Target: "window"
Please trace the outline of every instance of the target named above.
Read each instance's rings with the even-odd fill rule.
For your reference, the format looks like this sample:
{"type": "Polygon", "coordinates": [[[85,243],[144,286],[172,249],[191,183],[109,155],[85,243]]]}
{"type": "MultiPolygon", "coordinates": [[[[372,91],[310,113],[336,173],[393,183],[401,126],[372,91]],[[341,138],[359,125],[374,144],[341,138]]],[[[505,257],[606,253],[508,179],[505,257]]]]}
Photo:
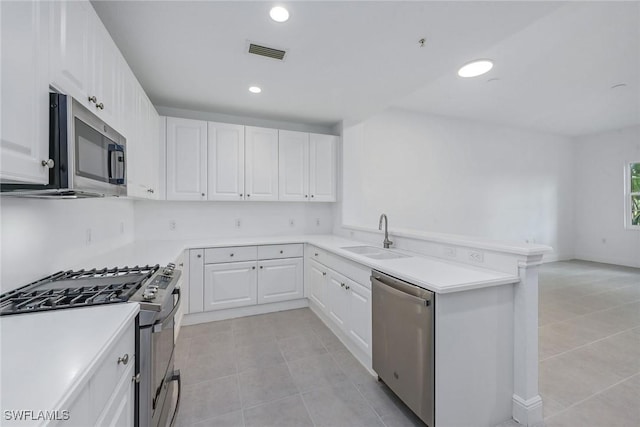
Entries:
{"type": "Polygon", "coordinates": [[[636,228],[640,229],[640,163],[630,163],[625,173],[625,178],[627,190],[626,199],[626,208],[627,226],[630,228],[636,228]]]}

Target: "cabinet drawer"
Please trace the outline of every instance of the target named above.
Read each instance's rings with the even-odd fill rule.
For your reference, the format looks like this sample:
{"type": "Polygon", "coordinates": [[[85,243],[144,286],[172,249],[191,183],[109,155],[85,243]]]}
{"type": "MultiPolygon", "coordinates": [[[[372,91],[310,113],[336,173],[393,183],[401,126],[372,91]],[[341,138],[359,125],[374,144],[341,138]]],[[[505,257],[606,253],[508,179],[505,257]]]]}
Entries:
{"type": "Polygon", "coordinates": [[[281,245],[272,245],[258,246],[258,259],[262,260],[269,259],[275,259],[288,258],[301,257],[304,255],[303,244],[283,244],[281,245]]]}
{"type": "Polygon", "coordinates": [[[213,248],[205,249],[204,259],[206,264],[230,262],[248,261],[257,260],[257,246],[239,246],[237,247],[231,247],[213,248]]]}
{"type": "Polygon", "coordinates": [[[108,400],[113,393],[122,376],[127,373],[130,366],[135,365],[135,327],[131,324],[110,348],[105,358],[103,358],[98,369],[91,380],[91,413],[100,415],[108,400]],[[124,357],[128,355],[127,364],[117,362],[119,358],[124,357]]]}

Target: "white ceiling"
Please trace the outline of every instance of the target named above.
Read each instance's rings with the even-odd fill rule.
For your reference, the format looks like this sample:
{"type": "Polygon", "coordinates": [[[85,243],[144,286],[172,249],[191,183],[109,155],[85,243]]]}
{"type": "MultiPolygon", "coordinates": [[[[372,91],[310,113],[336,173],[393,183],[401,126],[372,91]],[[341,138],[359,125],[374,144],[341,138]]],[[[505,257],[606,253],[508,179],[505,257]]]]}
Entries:
{"type": "Polygon", "coordinates": [[[273,2],[217,1],[92,1],[95,8],[154,104],[162,106],[330,126],[340,121],[356,121],[390,107],[527,128],[566,135],[579,135],[640,124],[640,2],[443,2],[286,1],[292,17],[284,24],[273,23],[267,15],[273,2]],[[474,58],[494,58],[494,70],[482,77],[464,80],[456,76],[457,67],[474,58]],[[247,40],[289,50],[284,63],[245,53],[247,40]],[[262,87],[263,93],[254,96],[246,89],[253,84],[262,87]],[[627,83],[625,88],[610,90],[617,83],[627,83]],[[420,49],[418,39],[426,37],[426,46],[420,49]]]}

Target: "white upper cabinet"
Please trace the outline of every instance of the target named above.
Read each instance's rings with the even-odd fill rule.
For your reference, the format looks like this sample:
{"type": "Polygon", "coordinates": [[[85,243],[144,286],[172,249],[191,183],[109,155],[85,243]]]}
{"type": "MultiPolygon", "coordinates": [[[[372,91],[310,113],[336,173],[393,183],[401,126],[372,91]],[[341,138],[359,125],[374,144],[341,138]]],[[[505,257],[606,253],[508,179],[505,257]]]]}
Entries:
{"type": "Polygon", "coordinates": [[[208,128],[208,200],[214,200],[231,201],[244,200],[245,174],[245,126],[210,122],[208,128]]]}
{"type": "Polygon", "coordinates": [[[175,118],[167,118],[166,142],[167,146],[167,157],[166,161],[167,167],[167,200],[206,200],[207,196],[207,123],[203,121],[175,118]]]}
{"type": "Polygon", "coordinates": [[[309,201],[309,133],[280,130],[279,133],[279,200],[284,201],[309,201]]]}
{"type": "Polygon", "coordinates": [[[51,1],[53,27],[51,31],[50,67],[50,78],[52,86],[63,93],[70,95],[118,131],[122,132],[123,121],[122,103],[124,70],[128,68],[117,47],[97,15],[88,1],[51,1]]]}
{"type": "Polygon", "coordinates": [[[274,201],[278,200],[278,130],[265,128],[253,127],[245,127],[245,182],[246,200],[261,201],[274,201]]]}
{"type": "Polygon", "coordinates": [[[90,105],[88,100],[92,78],[90,68],[92,57],[91,44],[93,40],[92,34],[94,21],[93,11],[89,2],[81,1],[57,1],[50,3],[53,9],[52,18],[53,24],[51,42],[51,67],[50,72],[52,84],[58,89],[82,102],[86,106],[90,105]]]}
{"type": "Polygon", "coordinates": [[[4,182],[26,182],[40,184],[47,184],[49,180],[49,169],[42,166],[42,161],[49,159],[49,148],[48,49],[49,2],[26,2],[0,2],[1,80],[2,94],[0,108],[1,119],[0,150],[0,179],[4,182]]]}
{"type": "Polygon", "coordinates": [[[330,135],[310,134],[310,181],[309,188],[311,201],[322,202],[331,202],[336,201],[336,149],[338,137],[330,135]]]}

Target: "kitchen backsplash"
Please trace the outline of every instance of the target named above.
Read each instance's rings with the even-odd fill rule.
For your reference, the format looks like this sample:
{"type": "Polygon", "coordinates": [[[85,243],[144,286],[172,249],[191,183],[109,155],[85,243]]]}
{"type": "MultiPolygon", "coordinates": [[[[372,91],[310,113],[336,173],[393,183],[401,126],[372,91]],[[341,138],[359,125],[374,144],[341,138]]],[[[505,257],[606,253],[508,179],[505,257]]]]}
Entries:
{"type": "Polygon", "coordinates": [[[233,237],[266,236],[331,233],[333,226],[333,203],[244,202],[198,202],[135,201],[135,240],[164,240],[193,239],[213,237],[233,237]]]}
{"type": "MultiPolygon", "coordinates": [[[[130,200],[110,198],[106,199],[48,200],[8,198],[4,196],[0,201],[1,227],[1,276],[0,289],[3,293],[60,270],[66,269],[100,253],[106,252],[132,241],[134,236],[134,203],[130,200]]],[[[87,267],[104,267],[97,265],[87,265],[87,267]]]]}

